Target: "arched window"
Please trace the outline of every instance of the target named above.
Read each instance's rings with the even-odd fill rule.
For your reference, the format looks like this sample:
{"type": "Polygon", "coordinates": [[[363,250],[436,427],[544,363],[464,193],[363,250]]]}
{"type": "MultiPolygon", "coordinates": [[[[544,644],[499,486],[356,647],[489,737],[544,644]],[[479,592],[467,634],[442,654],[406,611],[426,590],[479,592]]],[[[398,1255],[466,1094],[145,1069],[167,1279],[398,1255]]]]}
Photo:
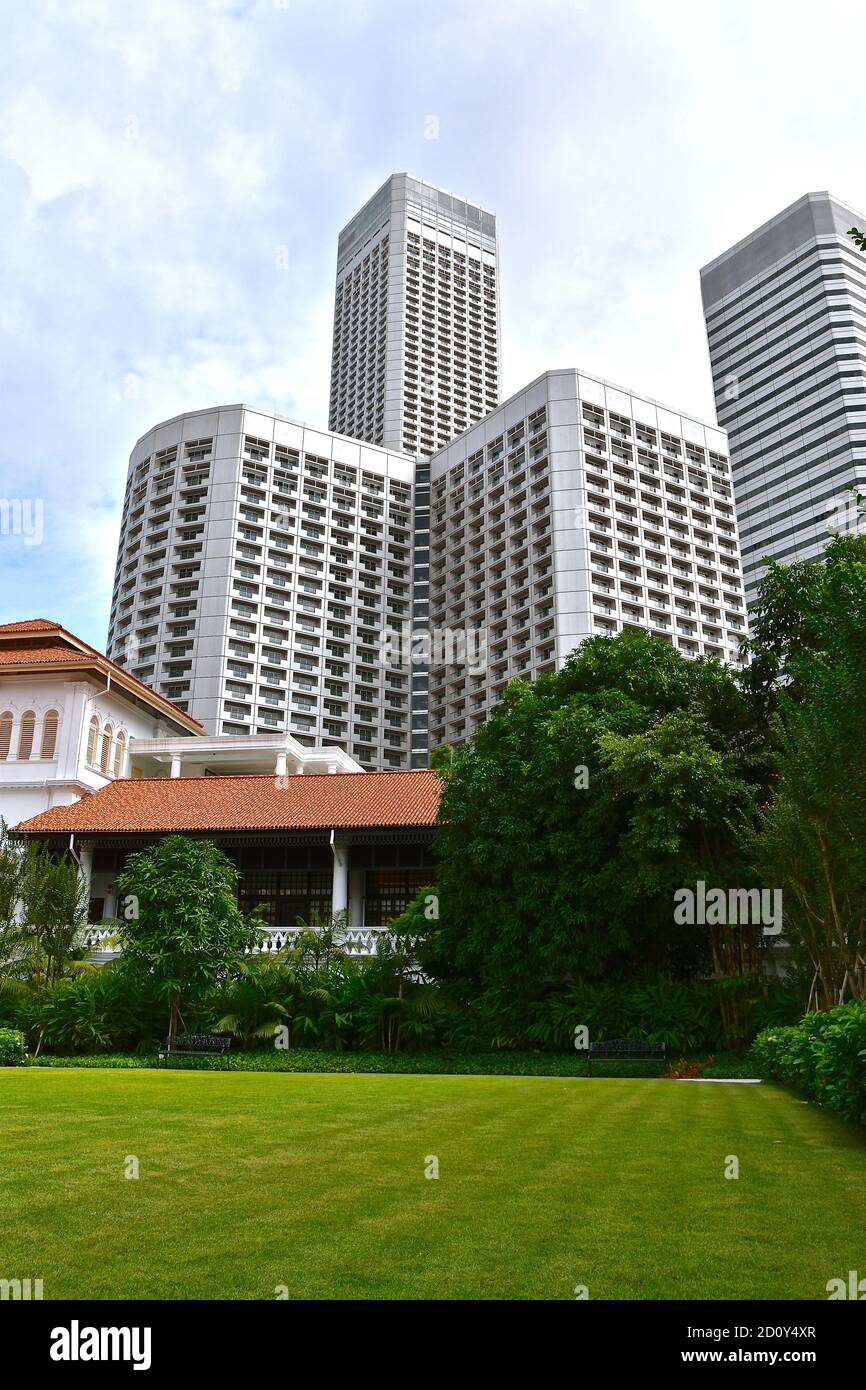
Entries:
{"type": "Polygon", "coordinates": [[[11,745],[13,722],[13,717],[10,711],[6,711],[0,717],[0,760],[5,760],[8,758],[11,745]]]}
{"type": "Polygon", "coordinates": [[[18,758],[25,761],[31,757],[35,731],[35,714],[31,709],[22,714],[18,745],[18,758]]]}
{"type": "Polygon", "coordinates": [[[99,721],[98,717],[95,713],[91,718],[89,728],[86,759],[88,766],[96,766],[97,750],[99,727],[99,721]]]}
{"type": "Polygon", "coordinates": [[[43,719],[40,754],[41,759],[53,759],[55,755],[58,729],[58,712],[52,709],[46,712],[43,719]]]}
{"type": "Polygon", "coordinates": [[[115,778],[119,778],[123,776],[126,739],[125,732],[119,731],[117,737],[114,756],[113,774],[115,778]]]}
{"type": "Polygon", "coordinates": [[[103,730],[102,737],[100,765],[100,769],[103,773],[108,774],[110,767],[110,761],[113,730],[110,723],[106,723],[103,730]]]}

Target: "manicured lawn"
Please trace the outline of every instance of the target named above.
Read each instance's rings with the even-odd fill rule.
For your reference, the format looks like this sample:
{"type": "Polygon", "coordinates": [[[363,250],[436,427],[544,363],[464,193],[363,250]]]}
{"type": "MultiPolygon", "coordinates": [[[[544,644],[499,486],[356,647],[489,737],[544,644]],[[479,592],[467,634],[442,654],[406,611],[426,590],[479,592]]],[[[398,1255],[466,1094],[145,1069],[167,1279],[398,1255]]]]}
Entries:
{"type": "Polygon", "coordinates": [[[826,1298],[826,1281],[865,1264],[866,1146],[858,1133],[774,1087],[603,1079],[321,1075],[5,1069],[0,1078],[0,1278],[43,1278],[45,1298],[270,1298],[284,1284],[291,1298],[573,1298],[576,1285],[587,1285],[590,1298],[826,1298]],[[123,1178],[128,1154],[141,1163],[138,1181],[123,1178]],[[728,1154],[739,1157],[739,1180],[723,1177],[728,1154]],[[440,1180],[425,1180],[425,1158],[438,1157],[440,1180]]]}

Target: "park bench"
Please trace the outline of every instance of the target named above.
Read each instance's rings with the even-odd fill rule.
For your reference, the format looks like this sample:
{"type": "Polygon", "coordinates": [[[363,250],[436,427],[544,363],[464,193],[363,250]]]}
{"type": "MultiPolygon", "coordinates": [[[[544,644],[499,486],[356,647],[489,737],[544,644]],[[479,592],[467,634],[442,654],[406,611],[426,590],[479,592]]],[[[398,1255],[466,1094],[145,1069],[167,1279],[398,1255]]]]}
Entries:
{"type": "Polygon", "coordinates": [[[666,1043],[650,1042],[634,1039],[611,1039],[591,1043],[588,1049],[588,1060],[587,1075],[591,1077],[593,1060],[622,1061],[640,1060],[645,1061],[666,1060],[666,1043]]]}
{"type": "Polygon", "coordinates": [[[176,1056],[226,1056],[231,1045],[231,1037],[212,1035],[179,1034],[175,1036],[172,1047],[170,1038],[165,1041],[158,1055],[160,1061],[167,1061],[176,1056]]]}

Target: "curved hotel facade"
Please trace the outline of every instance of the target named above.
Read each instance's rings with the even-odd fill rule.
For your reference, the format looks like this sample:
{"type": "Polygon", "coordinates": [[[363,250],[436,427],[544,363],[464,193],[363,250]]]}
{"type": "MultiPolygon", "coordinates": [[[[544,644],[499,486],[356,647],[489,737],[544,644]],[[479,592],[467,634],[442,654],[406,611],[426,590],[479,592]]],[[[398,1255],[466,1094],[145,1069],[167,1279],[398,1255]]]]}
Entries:
{"type": "Polygon", "coordinates": [[[211,734],[270,734],[284,729],[306,746],[341,746],[365,767],[409,767],[410,674],[380,666],[383,628],[400,626],[412,616],[413,462],[405,456],[237,404],[183,414],[156,426],[135,445],[129,465],[108,640],[108,655],[199,720],[211,734]]]}

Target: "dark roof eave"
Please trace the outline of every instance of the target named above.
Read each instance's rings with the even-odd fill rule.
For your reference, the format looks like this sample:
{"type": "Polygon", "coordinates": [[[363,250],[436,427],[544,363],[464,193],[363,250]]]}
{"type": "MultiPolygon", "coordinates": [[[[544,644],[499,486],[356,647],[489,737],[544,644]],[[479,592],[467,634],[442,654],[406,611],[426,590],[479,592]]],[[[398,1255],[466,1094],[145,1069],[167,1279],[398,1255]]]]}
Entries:
{"type": "Polygon", "coordinates": [[[10,836],[23,839],[30,838],[54,839],[68,842],[70,835],[85,838],[101,838],[141,836],[192,835],[284,834],[308,834],[319,833],[326,837],[332,829],[348,833],[381,831],[391,833],[402,831],[436,831],[442,823],[422,821],[410,823],[364,824],[345,824],[282,826],[245,825],[212,827],[114,827],[110,829],[78,827],[73,829],[25,829],[19,826],[9,830],[10,836]]]}

